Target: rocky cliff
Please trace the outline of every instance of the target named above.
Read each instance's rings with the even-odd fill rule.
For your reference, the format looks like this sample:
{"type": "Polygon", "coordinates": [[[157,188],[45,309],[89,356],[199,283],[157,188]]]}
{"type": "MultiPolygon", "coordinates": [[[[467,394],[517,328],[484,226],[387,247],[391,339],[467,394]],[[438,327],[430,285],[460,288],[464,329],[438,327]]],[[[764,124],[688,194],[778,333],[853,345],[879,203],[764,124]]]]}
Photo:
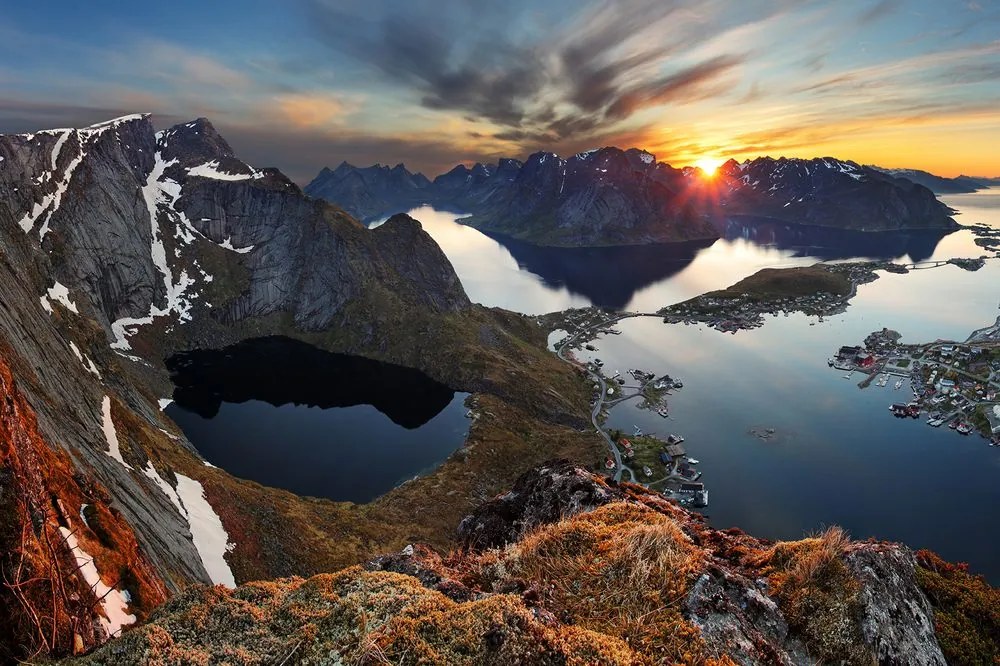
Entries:
{"type": "MultiPolygon", "coordinates": [[[[526,472],[510,491],[482,505],[462,522],[463,547],[444,558],[419,544],[336,573],[247,585],[234,591],[193,589],[163,605],[146,624],[95,652],[85,663],[197,660],[209,663],[237,658],[243,663],[392,663],[815,664],[920,664],[985,663],[996,654],[996,618],[987,619],[968,638],[994,642],[971,660],[951,641],[939,642],[935,629],[954,609],[927,580],[935,565],[899,544],[851,541],[837,529],[797,542],[765,542],[735,530],[713,531],[700,517],[637,486],[612,484],[562,460],[526,472]]],[[[991,599],[977,599],[977,612],[991,599]]]]}
{"type": "MultiPolygon", "coordinates": [[[[948,210],[927,188],[872,168],[830,158],[808,160],[760,158],[742,163],[728,162],[715,174],[705,174],[696,168],[674,169],[643,150],[608,147],[581,153],[565,159],[551,153],[535,153],[523,162],[506,158],[495,165],[458,166],[423,187],[392,187],[384,178],[368,189],[397,207],[427,202],[470,214],[461,221],[477,228],[541,245],[581,247],[631,245],[717,238],[728,220],[745,216],[809,225],[869,231],[955,227],[948,210]],[[394,191],[396,198],[385,195],[386,189],[394,191]]],[[[306,190],[350,208],[357,196],[329,187],[333,173],[325,169],[306,190]]],[[[353,170],[359,180],[363,170],[353,170]]]]}

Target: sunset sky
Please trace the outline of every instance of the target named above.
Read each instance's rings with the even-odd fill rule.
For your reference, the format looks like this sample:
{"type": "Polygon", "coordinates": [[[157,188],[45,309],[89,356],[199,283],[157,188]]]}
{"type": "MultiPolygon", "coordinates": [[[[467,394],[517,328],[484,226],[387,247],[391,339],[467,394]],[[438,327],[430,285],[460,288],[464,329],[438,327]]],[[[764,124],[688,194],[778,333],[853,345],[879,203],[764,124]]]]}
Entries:
{"type": "Polygon", "coordinates": [[[159,126],[204,115],[212,120],[244,159],[259,166],[278,166],[299,182],[307,182],[320,167],[346,160],[359,165],[402,162],[433,176],[457,163],[525,155],[544,148],[565,155],[600,145],[641,146],[677,167],[708,157],[742,159],[764,154],[807,157],[828,155],[885,166],[922,168],[944,175],[1000,176],[1000,0],[717,1],[651,0],[607,2],[507,0],[503,2],[351,0],[210,0],[197,3],[39,2],[8,3],[0,27],[0,133],[80,125],[135,111],[152,111],[159,126]]]}

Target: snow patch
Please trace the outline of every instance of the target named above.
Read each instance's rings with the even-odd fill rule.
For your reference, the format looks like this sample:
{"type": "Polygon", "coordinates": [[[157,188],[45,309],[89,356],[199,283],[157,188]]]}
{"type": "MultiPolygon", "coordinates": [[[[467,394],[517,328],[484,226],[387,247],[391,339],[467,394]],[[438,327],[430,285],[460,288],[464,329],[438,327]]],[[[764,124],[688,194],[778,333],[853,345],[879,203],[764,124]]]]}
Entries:
{"type": "Polygon", "coordinates": [[[233,246],[231,241],[231,237],[227,237],[223,242],[218,245],[223,248],[235,252],[239,254],[245,254],[250,252],[254,247],[254,245],[238,248],[233,246]]]}
{"type": "MultiPolygon", "coordinates": [[[[53,149],[51,156],[52,173],[54,173],[64,145],[69,136],[73,134],[77,135],[79,147],[79,153],[67,166],[61,178],[56,184],[56,189],[52,192],[44,195],[42,201],[34,204],[31,211],[26,213],[18,223],[21,228],[25,233],[29,233],[43,213],[47,214],[39,230],[40,241],[46,235],[52,215],[58,210],[61,204],[62,197],[67,189],[74,172],[85,156],[84,145],[78,130],[63,130],[53,149]]],[[[42,176],[45,182],[51,179],[51,172],[42,176]]]]}
{"type": "Polygon", "coordinates": [[[121,463],[127,470],[135,471],[122,457],[120,450],[120,445],[112,418],[111,413],[111,401],[110,397],[105,395],[102,404],[103,429],[109,448],[107,454],[121,463]]]}
{"type": "Polygon", "coordinates": [[[229,540],[228,535],[218,515],[206,499],[202,485],[197,481],[180,474],[175,474],[177,481],[177,492],[186,509],[194,544],[200,555],[204,566],[213,583],[224,585],[231,588],[236,587],[231,569],[223,556],[235,546],[229,540]]]}
{"type": "Polygon", "coordinates": [[[167,497],[175,507],[180,515],[186,519],[187,514],[183,505],[175,489],[165,480],[160,476],[153,465],[152,461],[147,461],[147,465],[141,470],[146,477],[151,479],[154,483],[167,497]]]}
{"type": "Polygon", "coordinates": [[[102,379],[100,372],[88,355],[82,353],[77,346],[72,340],[69,344],[70,348],[74,354],[80,361],[88,372],[95,375],[98,379],[102,379]]]}
{"type": "Polygon", "coordinates": [[[160,411],[164,411],[169,405],[173,403],[173,400],[170,398],[162,398],[158,400],[158,404],[160,411]]]}
{"type": "Polygon", "coordinates": [[[47,304],[48,301],[56,301],[75,314],[79,313],[77,306],[69,299],[69,291],[67,287],[56,281],[51,288],[47,290],[46,295],[41,297],[43,306],[47,310],[51,313],[52,309],[50,304],[47,304]]]}
{"type": "Polygon", "coordinates": [[[214,160],[195,167],[188,168],[188,174],[191,176],[196,176],[218,180],[231,181],[238,181],[263,178],[264,173],[251,169],[252,173],[248,174],[234,174],[218,170],[220,165],[219,160],[214,160]]]}
{"type": "Polygon", "coordinates": [[[640,159],[646,164],[652,164],[654,160],[654,156],[652,154],[645,152],[640,152],[640,159]]]}
{"type": "Polygon", "coordinates": [[[106,617],[99,617],[101,625],[110,637],[117,636],[125,626],[135,623],[136,616],[127,612],[130,597],[126,597],[124,593],[109,586],[103,582],[92,557],[81,548],[75,535],[67,528],[60,526],[60,532],[75,558],[77,568],[86,584],[90,586],[100,603],[106,617]]]}

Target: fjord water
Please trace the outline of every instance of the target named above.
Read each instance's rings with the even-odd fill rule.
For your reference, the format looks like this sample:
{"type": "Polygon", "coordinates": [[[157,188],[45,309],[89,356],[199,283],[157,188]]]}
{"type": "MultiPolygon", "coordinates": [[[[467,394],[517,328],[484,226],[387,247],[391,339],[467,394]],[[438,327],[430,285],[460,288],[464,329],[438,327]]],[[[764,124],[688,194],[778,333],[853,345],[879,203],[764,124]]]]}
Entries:
{"type": "MultiPolygon", "coordinates": [[[[904,343],[944,339],[964,340],[972,330],[992,323],[998,313],[1000,263],[992,259],[977,273],[947,266],[901,275],[882,273],[877,281],[860,287],[847,312],[823,320],[802,315],[770,318],[762,328],[732,335],[697,326],[666,325],[658,318],[627,319],[618,325],[623,334],[599,338],[596,352],[610,372],[639,368],[683,378],[685,387],[669,398],[669,420],[625,402],[612,410],[608,425],[630,433],[635,426],[664,435],[673,431],[685,436],[689,454],[697,459],[712,501],[706,511],[715,527],[738,527],[763,538],[792,539],[830,524],[843,525],[856,539],[873,536],[936,550],[950,560],[965,561],[996,584],[1000,581],[1000,535],[993,516],[1000,503],[1000,448],[991,448],[978,436],[964,437],[947,428],[931,428],[922,420],[893,418],[886,407],[909,396],[909,386],[859,389],[860,374],[848,380],[825,363],[841,344],[859,344],[868,333],[886,326],[902,332],[904,343]],[[755,428],[775,428],[775,437],[764,442],[748,432],[755,428]]],[[[823,259],[890,258],[905,262],[986,255],[966,229],[946,235],[880,234],[867,238],[785,226],[740,224],[727,230],[727,237],[682,259],[657,281],[637,287],[621,309],[650,310],[732,283],[762,267],[810,264],[823,259]]],[[[473,299],[530,313],[599,302],[603,292],[575,293],[550,272],[559,261],[518,261],[519,249],[509,241],[492,239],[455,223],[453,215],[420,208],[411,212],[440,241],[473,299]]],[[[964,224],[983,223],[1000,229],[1000,188],[971,194],[942,197],[964,224]]],[[[621,264],[588,263],[586,270],[610,280],[616,271],[630,271],[628,252],[620,254],[621,264]]]]}
{"type": "Polygon", "coordinates": [[[434,468],[464,442],[468,429],[464,403],[467,394],[456,392],[415,370],[358,357],[329,353],[284,337],[253,340],[219,351],[196,351],[175,356],[167,361],[175,384],[174,401],[166,410],[207,461],[235,475],[304,495],[359,502],[368,502],[402,482],[434,468]]]}
{"type": "Polygon", "coordinates": [[[508,238],[488,235],[456,222],[462,215],[425,206],[408,211],[439,244],[453,265],[472,301],[534,315],[590,305],[612,310],[651,311],[719,288],[724,288],[762,268],[810,265],[819,262],[862,258],[916,261],[982,254],[967,230],[951,233],[939,231],[867,233],[815,228],[745,218],[728,222],[720,231],[722,239],[668,244],[595,248],[544,248],[508,238]]]}

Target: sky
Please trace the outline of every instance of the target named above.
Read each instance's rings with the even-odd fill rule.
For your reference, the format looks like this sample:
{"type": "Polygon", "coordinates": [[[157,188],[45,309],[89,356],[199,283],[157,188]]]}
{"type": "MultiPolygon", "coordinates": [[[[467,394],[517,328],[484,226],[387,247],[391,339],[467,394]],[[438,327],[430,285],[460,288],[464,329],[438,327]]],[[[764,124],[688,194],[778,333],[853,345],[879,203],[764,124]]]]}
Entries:
{"type": "Polygon", "coordinates": [[[209,118],[244,160],[259,167],[276,166],[302,184],[324,166],[404,163],[433,177],[460,162],[489,161],[547,150],[564,155],[606,145],[643,148],[676,167],[707,159],[830,156],[889,167],[921,168],[942,175],[1000,176],[1000,0],[620,0],[616,1],[450,0],[215,0],[162,2],[5,2],[0,30],[0,133],[84,125],[132,112],[151,112],[159,128],[201,116],[209,118]]]}

